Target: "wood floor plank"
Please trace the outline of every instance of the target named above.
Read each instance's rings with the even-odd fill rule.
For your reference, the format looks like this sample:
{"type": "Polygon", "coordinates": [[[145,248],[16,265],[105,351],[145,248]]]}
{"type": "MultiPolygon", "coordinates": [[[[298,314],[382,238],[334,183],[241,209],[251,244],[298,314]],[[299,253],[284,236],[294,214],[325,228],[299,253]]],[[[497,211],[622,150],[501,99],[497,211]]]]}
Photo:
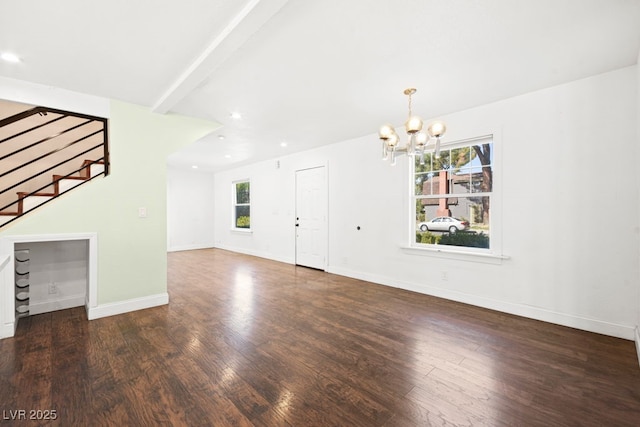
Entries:
{"type": "Polygon", "coordinates": [[[556,426],[595,425],[636,426],[640,424],[640,372],[633,342],[567,328],[283,263],[214,249],[171,253],[167,256],[170,305],[89,321],[82,307],[20,319],[15,337],[0,341],[0,409],[7,411],[19,409],[56,409],[59,419],[32,425],[296,426],[556,426]]]}

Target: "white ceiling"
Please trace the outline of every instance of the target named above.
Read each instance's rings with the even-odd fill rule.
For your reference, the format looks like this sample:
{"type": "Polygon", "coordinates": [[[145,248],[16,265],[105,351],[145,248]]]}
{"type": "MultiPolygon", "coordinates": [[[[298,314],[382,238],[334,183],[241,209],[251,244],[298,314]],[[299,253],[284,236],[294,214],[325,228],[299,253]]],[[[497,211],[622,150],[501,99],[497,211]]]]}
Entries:
{"type": "Polygon", "coordinates": [[[0,61],[0,75],[148,106],[158,113],[172,112],[218,121],[223,127],[170,159],[173,164],[219,170],[373,133],[384,121],[400,126],[406,117],[406,98],[401,92],[409,86],[418,87],[413,110],[428,119],[538,89],[636,64],[640,50],[640,0],[189,0],[112,0],[108,2],[32,0],[0,2],[0,52],[12,51],[23,59],[18,65],[0,61]],[[242,114],[242,120],[232,120],[228,115],[235,110],[242,114]]]}

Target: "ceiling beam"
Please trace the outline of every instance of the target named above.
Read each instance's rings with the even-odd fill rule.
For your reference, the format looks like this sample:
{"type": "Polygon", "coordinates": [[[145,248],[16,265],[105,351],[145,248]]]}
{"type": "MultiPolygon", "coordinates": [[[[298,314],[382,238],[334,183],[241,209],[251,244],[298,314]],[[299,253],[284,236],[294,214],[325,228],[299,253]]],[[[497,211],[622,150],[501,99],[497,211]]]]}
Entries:
{"type": "Polygon", "coordinates": [[[172,83],[168,90],[163,93],[152,108],[153,112],[164,114],[168,111],[206,79],[284,6],[288,0],[250,0],[247,4],[228,24],[202,52],[192,64],[172,83]]]}

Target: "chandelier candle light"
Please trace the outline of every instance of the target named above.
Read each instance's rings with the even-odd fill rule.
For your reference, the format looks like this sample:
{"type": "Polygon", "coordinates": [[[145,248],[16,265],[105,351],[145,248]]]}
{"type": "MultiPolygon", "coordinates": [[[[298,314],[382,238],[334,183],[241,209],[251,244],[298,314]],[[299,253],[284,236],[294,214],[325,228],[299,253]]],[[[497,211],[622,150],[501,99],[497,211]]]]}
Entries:
{"type": "Polygon", "coordinates": [[[389,124],[382,125],[379,131],[379,137],[382,141],[383,149],[383,160],[387,160],[390,151],[391,155],[391,165],[395,165],[396,161],[396,153],[405,154],[412,156],[420,156],[420,164],[424,165],[424,154],[426,146],[431,139],[435,139],[435,157],[440,158],[440,139],[444,134],[446,130],[445,124],[440,121],[435,121],[428,126],[426,133],[422,131],[423,126],[423,122],[421,118],[412,114],[412,95],[416,93],[417,89],[413,88],[404,89],[404,94],[408,96],[408,107],[409,113],[407,121],[405,123],[405,129],[408,136],[408,141],[404,146],[399,147],[400,139],[393,126],[389,124]]]}

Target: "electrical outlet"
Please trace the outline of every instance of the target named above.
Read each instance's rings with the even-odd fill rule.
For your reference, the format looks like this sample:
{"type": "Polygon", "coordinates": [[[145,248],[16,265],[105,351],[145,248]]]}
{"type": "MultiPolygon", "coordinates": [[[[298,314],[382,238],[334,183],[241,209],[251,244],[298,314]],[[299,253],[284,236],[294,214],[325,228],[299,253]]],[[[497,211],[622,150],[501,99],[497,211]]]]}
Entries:
{"type": "Polygon", "coordinates": [[[441,280],[444,281],[448,281],[448,272],[446,271],[442,271],[441,274],[441,280]]]}
{"type": "Polygon", "coordinates": [[[57,285],[55,283],[51,283],[49,284],[48,293],[51,294],[56,294],[58,290],[57,289],[57,285]]]}

